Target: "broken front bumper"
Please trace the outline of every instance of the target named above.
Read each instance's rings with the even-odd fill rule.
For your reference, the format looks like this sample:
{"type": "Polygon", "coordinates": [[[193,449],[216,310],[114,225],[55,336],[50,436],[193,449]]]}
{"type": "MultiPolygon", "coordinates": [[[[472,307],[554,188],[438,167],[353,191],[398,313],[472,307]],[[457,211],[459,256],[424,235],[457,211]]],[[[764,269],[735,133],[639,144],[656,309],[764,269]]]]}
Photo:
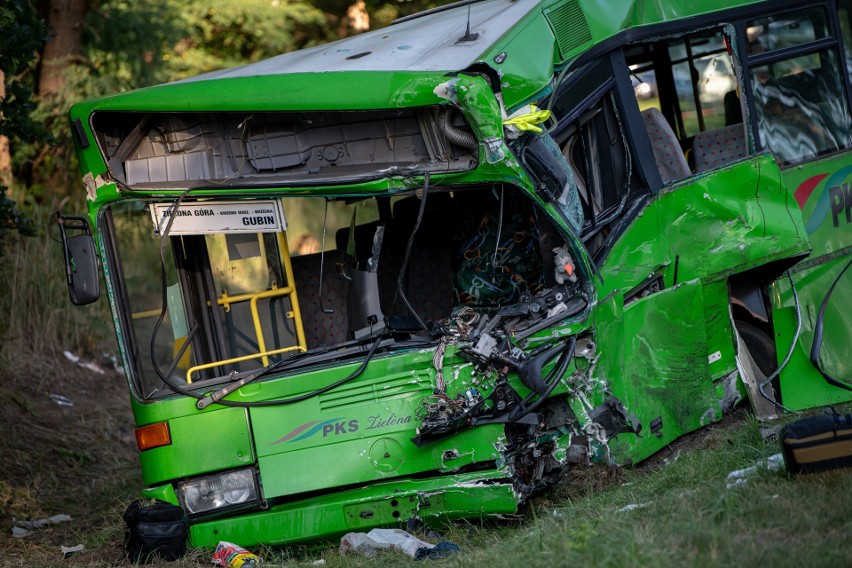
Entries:
{"type": "Polygon", "coordinates": [[[300,544],[320,540],[331,540],[351,531],[367,531],[376,527],[404,523],[410,516],[417,515],[427,524],[463,518],[492,517],[516,513],[518,506],[518,497],[505,473],[494,471],[444,476],[422,480],[402,479],[373,484],[369,486],[274,506],[267,510],[196,523],[190,526],[190,542],[193,547],[213,548],[223,539],[248,547],[260,544],[275,546],[300,544]]]}

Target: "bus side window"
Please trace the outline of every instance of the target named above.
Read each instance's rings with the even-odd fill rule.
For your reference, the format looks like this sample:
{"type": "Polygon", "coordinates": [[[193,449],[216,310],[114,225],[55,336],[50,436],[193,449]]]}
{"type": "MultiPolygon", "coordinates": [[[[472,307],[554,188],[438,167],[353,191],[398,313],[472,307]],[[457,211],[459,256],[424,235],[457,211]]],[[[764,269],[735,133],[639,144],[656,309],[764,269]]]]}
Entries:
{"type": "Polygon", "coordinates": [[[626,48],[625,57],[629,65],[637,103],[640,108],[663,182],[668,183],[730,164],[749,155],[743,116],[739,85],[727,33],[721,28],[693,32],[682,36],[631,45],[626,48]]]}
{"type": "Polygon", "coordinates": [[[749,72],[758,129],[762,144],[772,152],[778,162],[782,164],[796,163],[849,147],[851,142],[849,114],[837,50],[833,46],[817,50],[808,49],[808,44],[828,38],[832,35],[824,7],[815,6],[809,8],[748,22],[746,26],[750,56],[749,72]],[[789,55],[789,48],[802,46],[802,52],[789,55]],[[773,51],[783,49],[782,55],[773,58],[773,51]]]}
{"type": "Polygon", "coordinates": [[[838,13],[841,33],[845,51],[846,59],[846,74],[852,82],[852,0],[839,0],[838,5],[838,13]]]}

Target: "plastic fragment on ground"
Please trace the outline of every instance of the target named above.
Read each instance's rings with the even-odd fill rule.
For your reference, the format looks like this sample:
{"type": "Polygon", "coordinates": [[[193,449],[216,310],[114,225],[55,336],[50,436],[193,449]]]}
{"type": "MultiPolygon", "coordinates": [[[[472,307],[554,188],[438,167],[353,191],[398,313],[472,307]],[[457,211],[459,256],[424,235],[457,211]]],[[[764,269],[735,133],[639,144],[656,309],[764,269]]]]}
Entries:
{"type": "Polygon", "coordinates": [[[85,551],[85,547],[82,543],[72,547],[61,546],[60,548],[62,554],[65,559],[69,558],[75,554],[85,551]]]}
{"type": "Polygon", "coordinates": [[[770,471],[778,471],[784,468],[784,462],[782,454],[778,453],[763,459],[758,460],[754,466],[730,472],[727,477],[726,482],[727,489],[730,489],[746,485],[749,479],[753,478],[759,469],[770,471]]]}
{"type": "Polygon", "coordinates": [[[32,529],[36,529],[63,522],[68,522],[73,519],[68,514],[58,514],[50,517],[34,520],[18,520],[14,518],[12,520],[13,525],[12,530],[12,534],[13,538],[23,538],[32,534],[32,529]]]}
{"type": "Polygon", "coordinates": [[[29,535],[31,531],[25,529],[38,529],[46,527],[48,525],[54,525],[58,523],[64,523],[71,520],[71,515],[59,514],[61,515],[54,515],[45,519],[37,519],[33,521],[20,521],[14,518],[12,520],[12,536],[15,538],[23,538],[29,535]]]}
{"type": "Polygon", "coordinates": [[[628,512],[634,510],[643,508],[648,506],[651,503],[645,502],[647,503],[635,503],[629,504],[619,509],[618,512],[628,512]]]}
{"type": "Polygon", "coordinates": [[[62,395],[51,393],[49,395],[49,399],[57,404],[57,405],[69,407],[73,407],[75,404],[66,397],[62,395]]]}
{"type": "Polygon", "coordinates": [[[29,536],[33,532],[20,527],[14,526],[12,528],[12,534],[13,538],[23,538],[29,536]]]}
{"type": "Polygon", "coordinates": [[[104,375],[105,371],[101,367],[95,363],[91,361],[84,361],[78,356],[74,354],[69,351],[63,351],[63,355],[70,361],[74,363],[80,367],[88,370],[100,375],[104,375]]]}
{"type": "Polygon", "coordinates": [[[367,533],[348,533],[342,537],[339,550],[341,554],[352,552],[367,557],[372,557],[378,550],[391,548],[401,551],[414,559],[418,550],[422,548],[431,548],[435,546],[423,541],[401,529],[374,529],[367,533]]]}
{"type": "Polygon", "coordinates": [[[72,520],[71,516],[66,514],[58,514],[47,518],[37,519],[38,520],[22,521],[13,519],[13,525],[26,529],[42,528],[46,526],[63,522],[68,522],[72,520]]]}

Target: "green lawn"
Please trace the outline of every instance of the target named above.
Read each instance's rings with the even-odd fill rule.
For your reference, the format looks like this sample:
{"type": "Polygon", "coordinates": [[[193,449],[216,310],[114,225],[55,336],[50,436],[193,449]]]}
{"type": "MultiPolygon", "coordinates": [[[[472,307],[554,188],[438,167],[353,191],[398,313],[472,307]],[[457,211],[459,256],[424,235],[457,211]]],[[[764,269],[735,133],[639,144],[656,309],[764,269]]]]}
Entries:
{"type": "MultiPolygon", "coordinates": [[[[529,509],[526,521],[498,526],[472,523],[452,526],[444,536],[462,547],[461,554],[439,563],[443,566],[512,567],[595,566],[687,566],[851,566],[852,556],[852,469],[792,477],[784,471],[760,471],[743,486],[728,490],[725,480],[731,471],[754,465],[757,460],[780,451],[779,442],[765,443],[759,431],[763,425],[748,417],[694,434],[691,439],[663,452],[645,465],[633,469],[609,471],[604,465],[575,473],[554,495],[540,497],[529,509]]],[[[268,554],[266,560],[288,566],[308,565],[321,557],[329,567],[379,567],[415,564],[400,554],[386,551],[370,559],[339,555],[334,547],[307,552],[302,557],[268,554]]]]}

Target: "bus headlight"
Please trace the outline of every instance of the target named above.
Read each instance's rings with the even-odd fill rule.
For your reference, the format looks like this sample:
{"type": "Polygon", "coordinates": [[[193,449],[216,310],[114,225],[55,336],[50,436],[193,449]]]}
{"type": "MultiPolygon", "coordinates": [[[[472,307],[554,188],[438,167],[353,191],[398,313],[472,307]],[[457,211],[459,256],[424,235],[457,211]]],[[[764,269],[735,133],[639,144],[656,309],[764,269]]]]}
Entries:
{"type": "Polygon", "coordinates": [[[194,478],[179,483],[179,487],[185,509],[189,515],[204,513],[234,507],[243,507],[257,503],[259,495],[258,486],[253,468],[235,470],[207,476],[194,478]]]}

